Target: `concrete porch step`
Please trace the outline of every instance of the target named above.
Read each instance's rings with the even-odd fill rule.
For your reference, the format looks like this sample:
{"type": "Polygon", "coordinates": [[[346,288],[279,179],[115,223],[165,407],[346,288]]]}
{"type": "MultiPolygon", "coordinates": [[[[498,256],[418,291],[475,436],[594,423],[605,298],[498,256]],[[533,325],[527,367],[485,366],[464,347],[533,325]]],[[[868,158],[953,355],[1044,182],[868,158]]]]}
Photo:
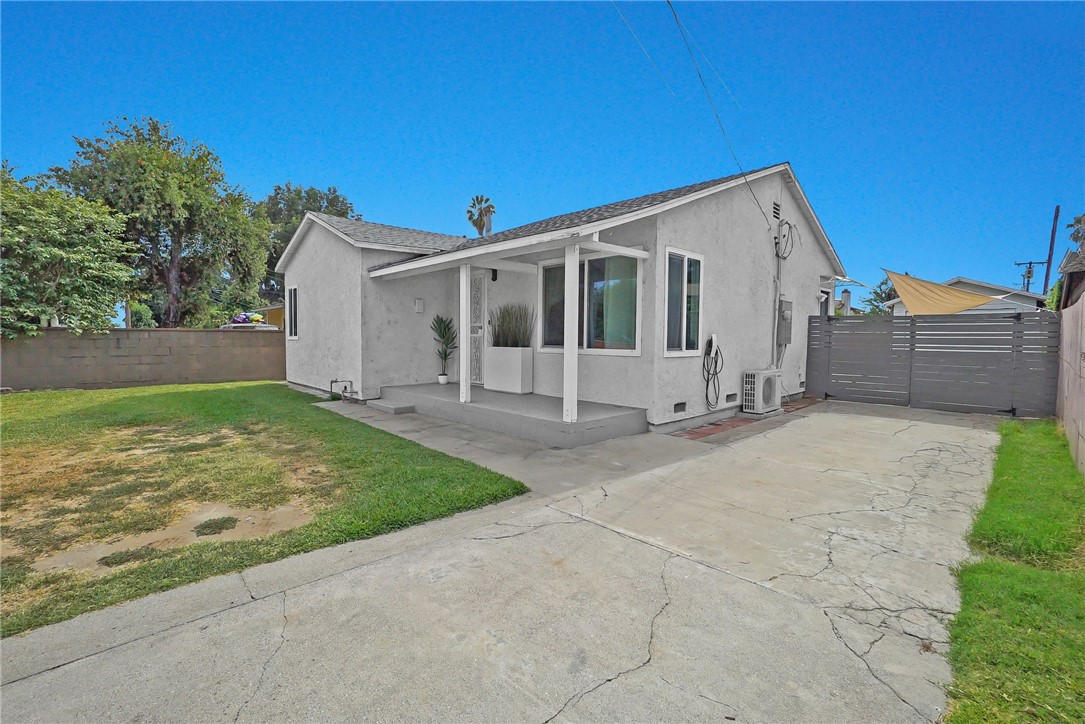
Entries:
{"type": "Polygon", "coordinates": [[[415,412],[415,408],[413,404],[400,402],[388,401],[377,399],[366,401],[368,406],[380,411],[394,415],[399,414],[411,413],[415,412]]]}

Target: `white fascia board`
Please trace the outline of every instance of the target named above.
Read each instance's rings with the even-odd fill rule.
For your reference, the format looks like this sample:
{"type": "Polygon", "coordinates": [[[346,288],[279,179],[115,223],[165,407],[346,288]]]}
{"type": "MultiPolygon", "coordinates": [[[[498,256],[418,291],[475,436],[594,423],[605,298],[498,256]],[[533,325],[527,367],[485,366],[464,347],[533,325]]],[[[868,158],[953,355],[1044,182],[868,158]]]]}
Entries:
{"type": "Polygon", "coordinates": [[[275,268],[276,273],[283,273],[285,269],[285,263],[294,252],[296,247],[301,241],[311,224],[317,224],[351,245],[357,248],[408,253],[418,255],[430,255],[439,250],[414,247],[382,244],[358,241],[347,235],[326,222],[306,212],[301,223],[289,242],[275,268]]]}
{"type": "Polygon", "coordinates": [[[466,263],[479,268],[491,268],[486,265],[509,257],[561,248],[570,243],[575,243],[582,238],[578,235],[568,235],[549,239],[539,240],[529,244],[522,244],[520,239],[491,245],[467,249],[457,252],[442,254],[432,258],[410,260],[368,272],[372,278],[401,278],[456,268],[460,265],[466,263]],[[427,265],[415,264],[420,261],[429,261],[427,265]]]}
{"type": "Polygon", "coordinates": [[[627,247],[593,240],[581,243],[581,248],[585,250],[601,252],[622,256],[626,256],[641,259],[645,259],[649,258],[649,252],[640,247],[627,247]]]}
{"type": "MultiPolygon", "coordinates": [[[[435,271],[469,261],[472,257],[491,254],[498,258],[534,252],[540,249],[524,249],[544,242],[587,237],[594,233],[652,216],[721,191],[776,173],[790,170],[789,164],[783,163],[712,187],[630,213],[600,221],[569,228],[456,251],[438,254],[430,258],[412,260],[370,272],[371,277],[395,277],[435,271]]],[[[831,259],[835,262],[840,274],[845,273],[832,247],[828,244],[831,259]]],[[[803,194],[803,199],[809,209],[809,204],[803,194]]],[[[822,237],[828,242],[821,230],[822,237]]]]}
{"type": "Polygon", "coordinates": [[[806,212],[813,224],[821,245],[838,275],[846,276],[841,260],[823,228],[820,221],[815,212],[789,163],[785,163],[786,170],[790,174],[792,184],[797,191],[806,212]]]}

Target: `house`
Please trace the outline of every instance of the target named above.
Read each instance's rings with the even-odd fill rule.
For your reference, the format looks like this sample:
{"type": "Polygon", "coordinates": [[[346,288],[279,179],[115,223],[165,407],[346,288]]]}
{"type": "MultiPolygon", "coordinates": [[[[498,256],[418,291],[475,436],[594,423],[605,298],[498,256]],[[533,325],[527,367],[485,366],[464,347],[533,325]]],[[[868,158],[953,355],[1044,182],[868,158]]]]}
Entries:
{"type": "MultiPolygon", "coordinates": [[[[983,314],[1011,312],[1033,311],[1044,308],[1046,299],[1044,295],[958,276],[944,282],[941,286],[973,294],[993,298],[988,302],[975,305],[961,311],[953,312],[960,314],[983,314]]],[[[895,316],[910,315],[909,310],[902,299],[898,298],[885,303],[892,311],[895,316]]]]}
{"type": "Polygon", "coordinates": [[[852,294],[850,289],[845,288],[841,291],[839,299],[835,300],[834,307],[834,314],[837,316],[857,316],[865,314],[865,310],[852,306],[851,303],[852,294]]]}
{"type": "Polygon", "coordinates": [[[264,318],[266,324],[275,326],[281,330],[285,330],[285,303],[281,303],[253,309],[252,311],[261,314],[264,318]]]}
{"type": "Polygon", "coordinates": [[[1058,268],[1058,272],[1061,276],[1062,287],[1059,299],[1059,309],[1065,309],[1074,304],[1085,292],[1085,246],[1080,250],[1068,250],[1058,268]]]}
{"type": "Polygon", "coordinates": [[[826,313],[844,268],[788,163],[548,218],[481,238],[465,238],[308,212],[276,266],[285,277],[287,320],[286,351],[288,381],[326,391],[334,379],[352,386],[357,396],[393,410],[408,408],[521,435],[578,444],[594,440],[593,421],[619,417],[640,429],[696,425],[734,414],[741,404],[744,372],[778,367],[784,396],[798,396],[805,386],[807,317],[826,313]],[[523,397],[486,391],[483,378],[489,311],[506,302],[527,303],[536,311],[531,378],[534,393],[523,397]],[[441,388],[434,383],[440,369],[430,324],[435,313],[455,318],[461,341],[448,373],[458,383],[441,388]],[[705,346],[714,336],[718,352],[718,391],[703,377],[705,346]]]}

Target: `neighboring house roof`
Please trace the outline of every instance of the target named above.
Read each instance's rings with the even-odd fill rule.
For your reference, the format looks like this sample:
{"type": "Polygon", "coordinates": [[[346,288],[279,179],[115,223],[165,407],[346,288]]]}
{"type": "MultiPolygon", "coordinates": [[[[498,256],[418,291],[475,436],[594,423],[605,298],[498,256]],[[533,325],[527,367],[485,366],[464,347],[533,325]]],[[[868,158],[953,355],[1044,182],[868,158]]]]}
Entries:
{"type": "MultiPolygon", "coordinates": [[[[1016,288],[984,282],[964,277],[958,276],[943,283],[951,286],[957,283],[961,283],[970,284],[1000,291],[1033,298],[1037,300],[1043,300],[1047,297],[1041,294],[1031,292],[1016,288]]],[[[989,296],[1003,296],[993,294],[989,296]]]]}
{"type": "Polygon", "coordinates": [[[1077,251],[1070,250],[1065,255],[1057,271],[1061,274],[1067,274],[1077,272],[1085,272],[1085,253],[1077,251]]]}
{"type": "MultiPolygon", "coordinates": [[[[554,216],[497,233],[487,237],[468,239],[453,250],[458,250],[482,246],[515,239],[574,228],[590,223],[603,221],[652,207],[727,183],[742,178],[742,173],[729,176],[593,207],[587,209],[554,216]]],[[[772,167],[750,170],[747,175],[758,173],[772,167]]]]}

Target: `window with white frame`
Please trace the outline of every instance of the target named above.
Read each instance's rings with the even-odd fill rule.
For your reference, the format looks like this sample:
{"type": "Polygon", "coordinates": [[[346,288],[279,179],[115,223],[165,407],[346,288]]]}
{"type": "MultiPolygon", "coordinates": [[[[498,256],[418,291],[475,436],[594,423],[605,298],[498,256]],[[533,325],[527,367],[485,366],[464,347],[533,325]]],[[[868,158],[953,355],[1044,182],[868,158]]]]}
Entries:
{"type": "MultiPolygon", "coordinates": [[[[619,256],[604,256],[584,259],[579,266],[578,299],[578,347],[593,350],[637,351],[639,281],[639,260],[633,257],[619,256]]],[[[541,278],[542,347],[561,347],[564,342],[564,264],[558,264],[543,267],[541,278]]]]}
{"type": "Polygon", "coordinates": [[[298,338],[298,291],[297,287],[290,287],[287,291],[287,332],[289,338],[298,338]]]}
{"type": "Polygon", "coordinates": [[[669,356],[695,354],[699,352],[701,339],[701,288],[703,256],[677,250],[668,249],[666,271],[666,316],[665,353],[669,356]]]}

